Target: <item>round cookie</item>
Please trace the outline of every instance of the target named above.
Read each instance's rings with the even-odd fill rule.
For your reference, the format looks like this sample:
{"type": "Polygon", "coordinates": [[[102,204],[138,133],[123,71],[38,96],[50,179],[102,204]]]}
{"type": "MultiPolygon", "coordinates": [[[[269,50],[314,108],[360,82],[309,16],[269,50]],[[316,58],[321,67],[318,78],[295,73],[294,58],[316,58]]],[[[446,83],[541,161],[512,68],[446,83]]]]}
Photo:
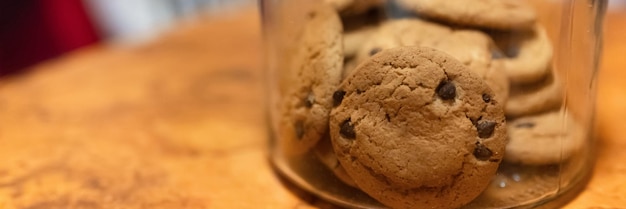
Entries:
{"type": "Polygon", "coordinates": [[[359,65],[356,70],[343,81],[333,98],[338,106],[332,109],[329,123],[331,139],[336,154],[342,166],[362,190],[378,201],[393,208],[457,208],[475,198],[488,185],[491,178],[495,173],[504,153],[506,130],[504,114],[500,103],[493,98],[493,93],[483,80],[454,58],[438,50],[422,47],[408,46],[383,50],[359,65]]]}
{"type": "Polygon", "coordinates": [[[338,179],[347,185],[354,187],[356,187],[356,185],[350,176],[346,172],[345,170],[340,164],[333,149],[329,136],[321,139],[318,143],[314,148],[315,153],[320,162],[326,166],[338,179]]]}
{"type": "Polygon", "coordinates": [[[562,104],[563,96],[563,91],[560,80],[555,77],[554,71],[542,80],[536,83],[519,85],[512,85],[508,100],[505,105],[505,112],[508,117],[516,117],[538,113],[548,110],[557,108],[562,104]]]}
{"type": "Polygon", "coordinates": [[[426,0],[397,0],[402,6],[419,14],[425,16],[459,25],[506,30],[517,29],[528,29],[532,27],[536,20],[536,13],[528,3],[523,0],[426,0]]]}
{"type": "Polygon", "coordinates": [[[375,33],[371,35],[369,40],[363,44],[361,49],[356,56],[357,64],[362,62],[378,52],[385,49],[401,46],[419,46],[435,48],[451,55],[460,61],[484,79],[494,92],[498,101],[503,102],[508,98],[509,90],[509,82],[505,73],[502,68],[502,63],[492,63],[492,51],[494,44],[490,37],[484,33],[476,30],[454,30],[447,26],[421,20],[417,19],[400,19],[383,23],[375,33]]]}
{"type": "Polygon", "coordinates": [[[328,129],[328,115],[333,105],[332,96],[340,82],[342,70],[343,57],[342,46],[342,27],[338,16],[334,10],[325,4],[319,4],[308,13],[309,20],[305,23],[298,49],[292,57],[292,63],[286,83],[289,90],[282,98],[282,119],[279,124],[281,133],[281,145],[287,153],[296,154],[301,154],[312,148],[328,129]]]}
{"type": "Polygon", "coordinates": [[[504,53],[506,57],[502,59],[496,59],[495,62],[502,62],[507,75],[511,83],[519,84],[536,82],[544,78],[550,72],[550,68],[552,61],[553,51],[551,43],[544,29],[539,24],[531,30],[525,31],[503,32],[495,32],[491,34],[497,45],[504,53]]]}
{"type": "Polygon", "coordinates": [[[543,165],[559,163],[567,159],[581,149],[586,136],[585,128],[576,123],[572,118],[557,110],[550,112],[531,116],[523,117],[507,122],[508,139],[504,161],[512,163],[519,163],[531,165],[543,165]]]}
{"type": "Polygon", "coordinates": [[[380,6],[385,3],[385,0],[323,0],[329,4],[333,7],[342,15],[353,15],[363,13],[375,7],[380,6]]]}

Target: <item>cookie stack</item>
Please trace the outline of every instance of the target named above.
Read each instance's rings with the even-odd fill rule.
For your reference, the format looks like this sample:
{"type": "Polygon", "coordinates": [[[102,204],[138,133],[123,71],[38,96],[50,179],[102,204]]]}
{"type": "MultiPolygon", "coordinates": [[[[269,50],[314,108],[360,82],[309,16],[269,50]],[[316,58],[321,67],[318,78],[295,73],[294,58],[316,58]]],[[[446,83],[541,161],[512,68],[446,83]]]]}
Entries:
{"type": "Polygon", "coordinates": [[[311,6],[296,42],[299,47],[289,54],[286,75],[281,75],[281,84],[289,84],[282,91],[280,131],[280,147],[289,155],[303,155],[311,152],[345,184],[359,189],[387,206],[394,208],[458,208],[473,200],[487,187],[502,161],[530,165],[557,164],[580,148],[584,135],[574,122],[565,118],[559,111],[563,97],[560,83],[552,68],[552,46],[542,26],[537,23],[534,10],[522,0],[394,0],[324,0],[322,4],[311,6]],[[564,126],[574,131],[562,131],[564,126]]]}
{"type": "Polygon", "coordinates": [[[364,61],[340,84],[335,102],[337,106],[331,111],[329,125],[330,139],[339,163],[357,187],[382,203],[394,208],[457,208],[477,197],[488,185],[503,157],[506,137],[505,117],[502,106],[494,97],[494,93],[483,80],[455,58],[439,50],[416,46],[400,46],[383,50],[364,61]]]}

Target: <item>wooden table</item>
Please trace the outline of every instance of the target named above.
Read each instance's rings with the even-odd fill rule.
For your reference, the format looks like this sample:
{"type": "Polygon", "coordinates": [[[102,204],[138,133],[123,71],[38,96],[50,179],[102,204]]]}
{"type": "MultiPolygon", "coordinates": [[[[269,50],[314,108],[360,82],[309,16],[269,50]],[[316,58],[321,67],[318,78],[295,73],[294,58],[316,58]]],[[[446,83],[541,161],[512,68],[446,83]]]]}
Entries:
{"type": "MultiPolygon", "coordinates": [[[[0,80],[0,208],[46,209],[51,208],[259,208],[295,208],[328,207],[324,202],[291,189],[280,181],[268,164],[262,100],[262,80],[258,13],[252,9],[234,14],[203,19],[182,25],[153,43],[127,48],[105,45],[90,47],[40,65],[29,72],[0,80]]],[[[626,77],[624,71],[626,64],[623,54],[626,50],[626,14],[610,14],[607,19],[606,42],[602,70],[599,81],[598,108],[599,154],[593,177],[587,187],[567,208],[626,208],[626,138],[621,134],[626,128],[626,77]]]]}

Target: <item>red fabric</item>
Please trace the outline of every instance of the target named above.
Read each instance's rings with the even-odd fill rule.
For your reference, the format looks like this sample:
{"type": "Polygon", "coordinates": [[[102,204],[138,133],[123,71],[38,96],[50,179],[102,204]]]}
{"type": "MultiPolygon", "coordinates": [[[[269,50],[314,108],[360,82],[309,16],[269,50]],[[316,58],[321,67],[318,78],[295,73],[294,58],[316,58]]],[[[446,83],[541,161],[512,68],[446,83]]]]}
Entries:
{"type": "Polygon", "coordinates": [[[0,0],[0,75],[11,73],[32,65],[36,63],[59,55],[69,51],[98,41],[98,36],[80,0],[0,0]]]}

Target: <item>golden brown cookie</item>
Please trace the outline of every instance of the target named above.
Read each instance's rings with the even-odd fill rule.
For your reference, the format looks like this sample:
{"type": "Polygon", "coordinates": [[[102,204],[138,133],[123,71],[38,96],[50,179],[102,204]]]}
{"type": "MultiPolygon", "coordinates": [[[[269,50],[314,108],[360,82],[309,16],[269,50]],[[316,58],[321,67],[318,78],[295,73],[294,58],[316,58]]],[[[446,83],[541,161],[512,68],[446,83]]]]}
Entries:
{"type": "Polygon", "coordinates": [[[530,165],[543,165],[559,163],[567,159],[581,149],[587,136],[586,133],[587,128],[581,126],[568,115],[563,113],[559,109],[551,112],[519,118],[508,122],[507,127],[509,138],[504,159],[506,162],[515,163],[520,163],[530,165]]]}
{"type": "Polygon", "coordinates": [[[328,115],[332,106],[332,95],[340,82],[342,70],[343,57],[342,44],[342,26],[336,11],[325,4],[320,4],[307,14],[309,19],[305,22],[304,29],[297,50],[292,57],[292,62],[284,82],[288,91],[282,98],[280,129],[282,146],[287,153],[300,154],[305,152],[315,145],[327,130],[328,126],[328,115]]]}
{"type": "Polygon", "coordinates": [[[417,14],[448,22],[457,25],[463,25],[475,27],[489,28],[505,30],[516,29],[527,29],[532,27],[536,20],[536,14],[532,7],[524,0],[398,0],[396,1],[406,8],[413,11],[417,14]]]}
{"type": "Polygon", "coordinates": [[[478,75],[468,70],[466,66],[448,54],[430,48],[410,46],[383,50],[360,64],[355,71],[344,80],[333,97],[337,106],[331,111],[330,126],[331,141],[340,163],[361,189],[375,199],[393,208],[458,208],[475,198],[489,183],[503,157],[506,137],[506,126],[502,106],[494,98],[491,90],[478,75]]]}
{"type": "Polygon", "coordinates": [[[497,45],[506,56],[501,59],[497,59],[493,62],[501,62],[508,77],[512,84],[520,84],[536,82],[546,77],[550,72],[552,61],[553,51],[551,43],[543,27],[537,24],[532,30],[524,31],[502,32],[492,32],[491,34],[497,45]]]}
{"type": "Polygon", "coordinates": [[[563,91],[560,80],[556,76],[555,72],[550,72],[547,77],[540,81],[535,83],[516,85],[512,85],[510,94],[505,106],[505,112],[508,117],[518,117],[538,113],[557,108],[562,104],[563,96],[563,91]]]}

